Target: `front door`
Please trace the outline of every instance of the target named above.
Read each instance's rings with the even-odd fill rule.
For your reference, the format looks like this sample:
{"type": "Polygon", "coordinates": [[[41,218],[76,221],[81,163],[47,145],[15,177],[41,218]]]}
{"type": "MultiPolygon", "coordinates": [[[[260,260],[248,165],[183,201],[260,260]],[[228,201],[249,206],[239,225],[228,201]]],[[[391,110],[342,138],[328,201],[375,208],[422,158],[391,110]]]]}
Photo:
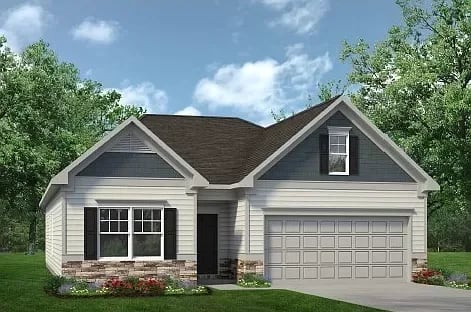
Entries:
{"type": "Polygon", "coordinates": [[[218,256],[217,252],[218,248],[217,227],[217,222],[218,218],[217,214],[198,214],[197,217],[197,274],[218,274],[218,256]]]}

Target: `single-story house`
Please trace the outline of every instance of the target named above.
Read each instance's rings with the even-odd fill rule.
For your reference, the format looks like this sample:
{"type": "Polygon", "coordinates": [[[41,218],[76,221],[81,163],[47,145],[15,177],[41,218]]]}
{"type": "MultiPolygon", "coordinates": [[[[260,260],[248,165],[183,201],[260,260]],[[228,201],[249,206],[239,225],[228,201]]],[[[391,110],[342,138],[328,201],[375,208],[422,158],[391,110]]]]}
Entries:
{"type": "Polygon", "coordinates": [[[439,185],[400,148],[374,125],[344,96],[338,96],[265,128],[239,118],[162,115],[145,114],[140,118],[129,118],[54,177],[50,182],[40,203],[46,214],[46,261],[48,269],[55,274],[95,280],[131,275],[147,277],[165,274],[194,281],[198,278],[236,278],[246,272],[260,273],[273,280],[367,279],[409,280],[413,269],[424,265],[427,258],[427,196],[430,191],[439,190],[439,185]]]}

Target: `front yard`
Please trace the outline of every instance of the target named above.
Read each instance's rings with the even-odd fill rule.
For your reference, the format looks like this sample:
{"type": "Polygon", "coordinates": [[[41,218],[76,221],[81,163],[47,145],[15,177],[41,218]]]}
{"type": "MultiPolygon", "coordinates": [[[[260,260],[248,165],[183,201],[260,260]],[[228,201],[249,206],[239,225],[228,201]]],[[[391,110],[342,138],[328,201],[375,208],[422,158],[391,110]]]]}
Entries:
{"type": "Polygon", "coordinates": [[[428,252],[428,263],[429,267],[434,268],[446,269],[452,272],[459,272],[466,273],[471,278],[471,252],[439,252],[441,253],[433,252],[428,252]]]}
{"type": "Polygon", "coordinates": [[[210,295],[205,296],[175,297],[129,298],[83,298],[63,299],[50,296],[43,291],[44,280],[46,276],[46,270],[44,264],[44,255],[40,254],[32,256],[27,256],[20,254],[0,254],[0,311],[12,312],[17,311],[69,311],[73,312],[88,311],[164,311],[168,312],[175,311],[245,311],[314,311],[318,312],[327,311],[380,311],[375,309],[303,294],[295,292],[280,290],[263,290],[215,291],[210,295]]]}

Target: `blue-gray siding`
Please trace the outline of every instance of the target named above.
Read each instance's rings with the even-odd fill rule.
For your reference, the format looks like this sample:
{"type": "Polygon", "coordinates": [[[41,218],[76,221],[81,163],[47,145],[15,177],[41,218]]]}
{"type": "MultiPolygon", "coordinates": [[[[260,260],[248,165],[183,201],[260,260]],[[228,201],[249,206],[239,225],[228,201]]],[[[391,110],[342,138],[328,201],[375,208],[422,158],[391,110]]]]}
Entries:
{"type": "Polygon", "coordinates": [[[137,177],[160,178],[182,178],[182,176],[162,158],[156,154],[150,153],[135,153],[113,152],[106,152],[101,155],[93,162],[84,169],[77,175],[82,176],[113,177],[137,177]]]}
{"type": "Polygon", "coordinates": [[[413,182],[414,180],[368,138],[359,130],[341,113],[337,112],[309,136],[282,159],[265,173],[260,179],[263,180],[294,180],[317,181],[354,181],[377,182],[413,182]],[[350,134],[359,138],[359,175],[341,176],[321,175],[319,172],[319,135],[328,133],[327,126],[333,126],[352,127],[350,134]]]}

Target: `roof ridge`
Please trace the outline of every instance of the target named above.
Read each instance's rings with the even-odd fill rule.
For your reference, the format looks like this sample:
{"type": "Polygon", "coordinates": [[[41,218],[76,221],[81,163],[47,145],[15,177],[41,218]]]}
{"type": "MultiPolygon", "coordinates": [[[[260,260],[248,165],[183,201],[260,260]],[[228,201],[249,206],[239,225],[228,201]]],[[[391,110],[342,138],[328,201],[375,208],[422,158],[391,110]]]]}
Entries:
{"type": "Polygon", "coordinates": [[[239,117],[233,116],[211,116],[203,115],[199,116],[187,115],[164,114],[153,114],[145,113],[140,116],[139,119],[140,120],[147,116],[169,117],[190,118],[201,118],[222,119],[227,119],[238,120],[262,129],[266,129],[264,127],[248,120],[239,117]]]}

